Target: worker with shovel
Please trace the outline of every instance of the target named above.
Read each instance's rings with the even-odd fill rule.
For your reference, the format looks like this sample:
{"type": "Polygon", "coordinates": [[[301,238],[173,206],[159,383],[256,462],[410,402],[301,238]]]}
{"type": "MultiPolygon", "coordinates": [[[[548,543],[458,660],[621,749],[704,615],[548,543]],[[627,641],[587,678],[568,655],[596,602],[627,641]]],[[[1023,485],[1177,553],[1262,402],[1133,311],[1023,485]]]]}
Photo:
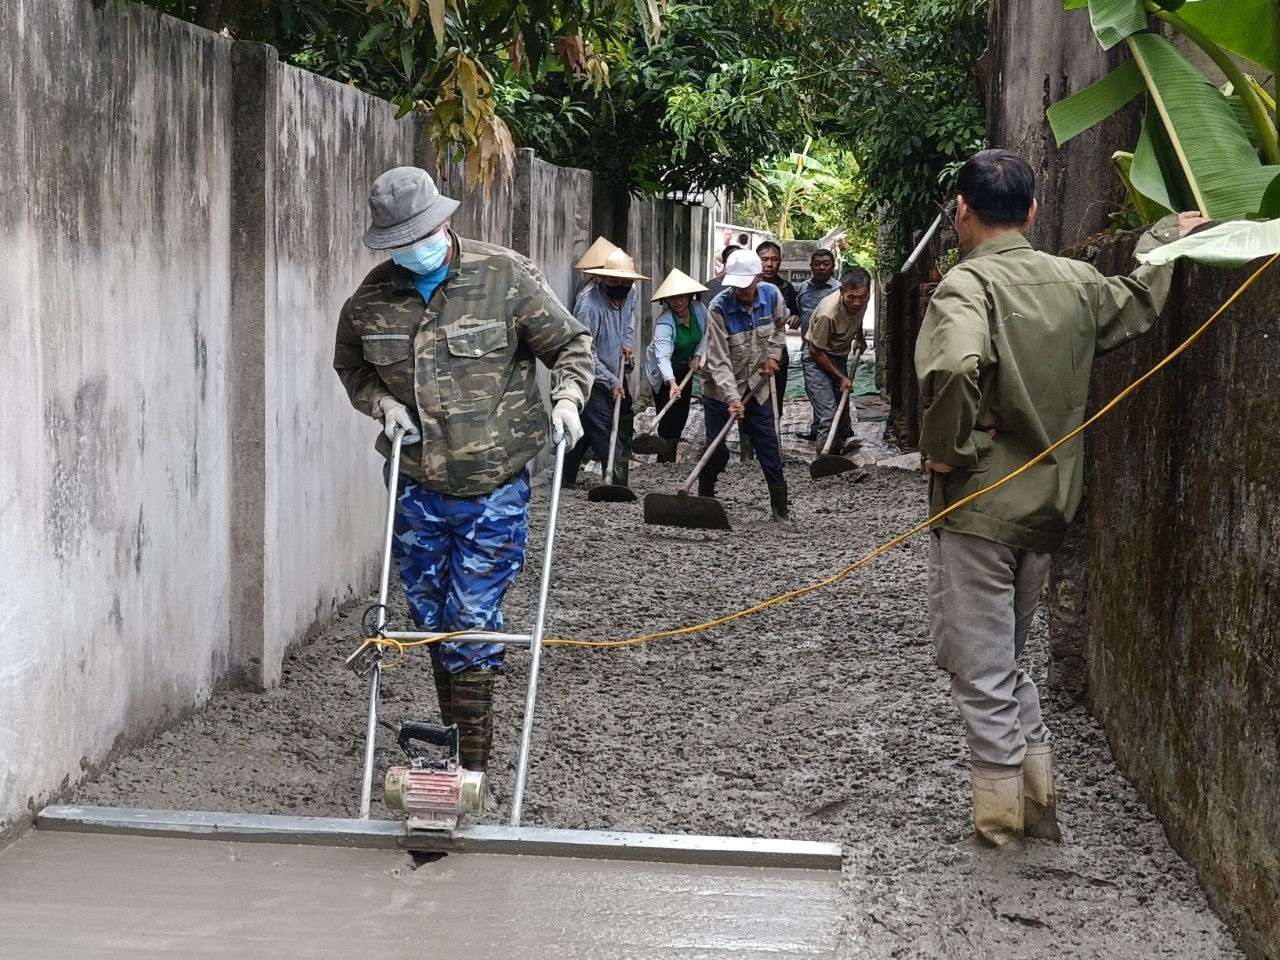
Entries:
{"type": "MultiPolygon", "coordinates": [[[[376,447],[387,458],[400,431],[422,439],[403,446],[392,546],[414,622],[427,631],[501,628],[501,600],[524,562],[530,491],[527,463],[548,446],[548,422],[537,379],[537,359],[551,369],[552,422],[575,443],[582,435],[579,413],[592,386],[590,333],[567,311],[530,261],[510,250],[454,235],[448,222],[459,202],[439,194],[428,172],[414,167],[397,167],[377,177],[369,199],[372,224],[364,236],[365,245],[390,257],[368,274],[341,310],[333,364],[355,409],[384,423],[376,447]]],[[[486,771],[493,733],[492,694],[495,670],[503,663],[503,644],[444,642],[430,645],[432,672],[444,724],[458,724],[460,761],[469,770],[486,771]]]]}
{"type": "Polygon", "coordinates": [[[706,291],[706,287],[678,269],[672,269],[652,297],[652,302],[661,302],[664,308],[655,321],[653,336],[645,354],[645,374],[651,388],[655,406],[662,416],[656,434],[665,442],[658,456],[658,462],[676,462],[678,447],[687,421],[692,395],[690,378],[701,367],[706,348],[705,336],[708,322],[708,311],[705,305],[692,299],[694,294],[706,291]]]}
{"type": "MultiPolygon", "coordinates": [[[[763,266],[758,254],[741,248],[730,255],[722,279],[725,287],[709,305],[706,357],[703,368],[703,402],[708,445],[717,440],[730,417],[738,419],[740,431],[751,439],[768,487],[772,517],[776,522],[789,520],[788,494],[771,394],[772,379],[779,369],[781,353],[785,346],[784,322],[787,315],[785,302],[777,287],[760,281],[763,266]]],[[[716,481],[728,463],[729,454],[722,444],[715,449],[698,479],[699,497],[713,497],[716,481]]]]}
{"type": "Polygon", "coordinates": [[[856,346],[857,356],[868,348],[862,326],[870,297],[870,275],[863,268],[852,268],[841,277],[839,289],[822,300],[810,316],[808,332],[808,347],[801,361],[807,390],[816,415],[817,437],[826,438],[839,408],[841,421],[837,429],[838,454],[846,451],[845,443],[853,438],[851,399],[840,405],[839,400],[853,388],[849,366],[849,351],[856,346]]]}
{"type": "MultiPolygon", "coordinates": [[[[924,407],[919,444],[929,480],[931,515],[1011,474],[1083,423],[1093,357],[1116,348],[1151,328],[1169,295],[1173,266],[1141,266],[1128,276],[1106,277],[1086,263],[1033,251],[1021,232],[1035,217],[1034,174],[1028,162],[1007,150],[985,150],[968,159],[957,176],[955,227],[965,257],[938,285],[923,321],[914,357],[924,407]]],[[[1081,498],[1083,444],[1078,437],[1027,472],[947,515],[931,532],[929,566],[929,617],[938,663],[950,673],[953,696],[964,722],[970,752],[976,837],[997,847],[1020,835],[1059,841],[1050,739],[1036,685],[1018,663],[1049,570],[1050,552],[1060,546],[1081,498]]],[[[1162,222],[1140,240],[1140,246],[1186,234],[1204,219],[1186,212],[1162,222]]]]}
{"type": "Polygon", "coordinates": [[[635,294],[633,289],[636,281],[649,278],[636,272],[633,259],[619,248],[605,259],[604,265],[584,271],[598,279],[580,291],[575,307],[577,317],[590,333],[593,351],[595,380],[582,415],[585,436],[566,456],[562,487],[572,488],[588,449],[592,450],[602,466],[613,463],[612,477],[603,476],[604,484],[625,489],[628,485],[628,462],[633,425],[631,396],[626,381],[626,373],[634,355],[633,339],[635,294]],[[614,406],[619,406],[618,429],[614,427],[614,406]]]}

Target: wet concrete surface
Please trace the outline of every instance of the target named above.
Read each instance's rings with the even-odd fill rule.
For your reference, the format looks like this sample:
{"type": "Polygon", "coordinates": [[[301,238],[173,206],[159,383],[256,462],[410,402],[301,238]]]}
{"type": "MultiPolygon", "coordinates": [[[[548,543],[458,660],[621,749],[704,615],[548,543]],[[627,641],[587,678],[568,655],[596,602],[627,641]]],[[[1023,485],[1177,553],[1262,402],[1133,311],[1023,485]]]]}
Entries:
{"type": "MultiPolygon", "coordinates": [[[[537,826],[782,837],[840,842],[846,851],[835,957],[1237,958],[1242,955],[1141,798],[1115,767],[1099,727],[1084,707],[1045,688],[1045,637],[1038,623],[1028,648],[1028,666],[1045,693],[1046,718],[1055,736],[1062,846],[1030,841],[1019,849],[993,852],[970,847],[968,766],[961,725],[932,654],[925,611],[925,539],[919,536],[830,587],[704,633],[611,650],[552,646],[544,659],[523,822],[537,826]]],[[[793,526],[769,525],[766,490],[757,464],[733,461],[718,490],[735,530],[713,534],[644,526],[641,504],[591,504],[582,488],[563,498],[548,629],[552,635],[580,639],[619,639],[708,620],[828,576],[925,517],[925,485],[917,472],[876,466],[814,483],[808,478],[806,448],[788,443],[793,526]]],[[[358,807],[366,685],[341,665],[358,643],[360,610],[352,609],[286,663],[284,686],[267,694],[232,694],[128,755],[73,795],[73,802],[351,817],[358,807]]],[[[491,773],[503,802],[484,821],[505,824],[527,679],[528,653],[512,652],[496,692],[498,732],[491,773]]],[[[426,654],[411,650],[404,666],[385,675],[384,715],[393,720],[435,718],[426,654]]],[[[525,631],[533,624],[548,497],[545,485],[535,490],[528,565],[507,598],[507,626],[525,631]]],[[[692,463],[633,465],[631,483],[639,494],[674,491],[692,463]]],[[[867,421],[865,463],[897,454],[874,442],[883,424],[867,421]]],[[[378,774],[399,757],[391,735],[379,733],[378,774]]],[[[788,423],[807,418],[801,403],[789,402],[788,423]]],[[[375,816],[387,816],[375,786],[375,816]]]]}
{"type": "Polygon", "coordinates": [[[319,847],[36,832],[0,853],[0,956],[25,960],[123,960],[140,957],[315,958],[321,960],[397,957],[465,957],[476,960],[546,957],[598,960],[605,958],[731,958],[757,956],[830,957],[840,925],[838,875],[807,871],[678,866],[510,856],[454,856],[415,867],[404,853],[319,847]]]}

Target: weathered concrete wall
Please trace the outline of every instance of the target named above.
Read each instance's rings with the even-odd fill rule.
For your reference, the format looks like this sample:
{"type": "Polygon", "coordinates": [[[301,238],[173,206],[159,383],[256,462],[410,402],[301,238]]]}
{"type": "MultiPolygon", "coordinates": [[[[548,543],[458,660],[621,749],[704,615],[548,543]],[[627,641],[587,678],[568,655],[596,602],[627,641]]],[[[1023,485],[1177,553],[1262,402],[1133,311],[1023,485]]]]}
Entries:
{"type": "Polygon", "coordinates": [[[115,743],[203,701],[227,667],[230,456],[227,430],[229,330],[230,41],[140,9],[98,11],[78,0],[24,0],[0,5],[0,163],[7,184],[0,197],[0,422],[0,833],[12,826],[28,805],[102,759],[115,743]]]}
{"type": "MultiPolygon", "coordinates": [[[[1280,510],[1280,451],[1275,442],[1275,424],[1280,421],[1280,336],[1275,321],[1280,275],[1268,272],[1171,368],[1144,386],[1121,415],[1104,418],[1088,437],[1090,496],[1086,528],[1088,582],[1087,655],[1091,698],[1118,759],[1151,800],[1180,851],[1196,866],[1218,907],[1259,957],[1280,958],[1280,713],[1280,546],[1275,536],[1280,510]]],[[[1153,366],[1196,328],[1243,282],[1250,272],[1184,268],[1163,321],[1153,332],[1095,367],[1094,396],[1111,397],[1153,366]]],[[[1129,264],[1129,242],[1105,247],[1100,267],[1117,273],[1129,264]]]]}
{"type": "MultiPolygon", "coordinates": [[[[331,367],[334,329],[341,304],[378,259],[362,247],[368,188],[381,171],[400,164],[435,165],[414,117],[396,121],[392,105],[279,63],[270,47],[234,42],[140,8],[68,0],[20,1],[0,8],[0,75],[14,95],[0,98],[0,162],[11,188],[0,193],[0,384],[0,538],[0,837],[65,784],[109,758],[113,748],[204,702],[218,681],[267,688],[279,681],[283,656],[345,600],[370,590],[376,570],[384,493],[373,422],[352,410],[331,367]]],[[[553,168],[526,152],[514,182],[470,191],[458,166],[446,163],[441,189],[463,201],[453,225],[464,236],[509,246],[518,238],[563,299],[571,300],[574,262],[600,228],[591,223],[597,188],[588,172],[553,168]],[[533,197],[517,216],[516,189],[533,197]]],[[[684,249],[687,207],[651,203],[649,235],[684,249]]]]}
{"type": "Polygon", "coordinates": [[[1039,214],[1028,235],[1036,247],[1054,252],[1069,249],[1108,225],[1108,215],[1119,208],[1125,191],[1109,160],[1115,150],[1133,150],[1141,127],[1141,100],[1058,148],[1045,117],[1046,107],[1104,77],[1128,55],[1124,43],[1106,53],[1097,45],[1086,10],[1063,11],[1061,3],[1018,3],[996,0],[990,10],[989,48],[983,59],[987,106],[989,144],[1020,152],[1031,164],[1037,175],[1039,214]]]}
{"type": "MultiPolygon", "coordinates": [[[[1280,958],[1280,628],[1280,555],[1273,530],[1280,506],[1275,425],[1280,414],[1280,339],[1274,323],[1280,280],[1268,273],[1187,353],[1086,434],[1088,467],[1083,515],[1056,560],[1051,615],[1052,683],[1088,693],[1120,763],[1145,792],[1176,845],[1196,867],[1211,896],[1253,957],[1280,958]]],[[[1041,181],[1042,212],[1032,238],[1045,248],[1061,249],[1105,225],[1106,204],[1091,206],[1111,182],[1109,156],[1136,143],[1138,107],[1058,150],[1053,146],[1041,113],[1045,105],[1086,85],[1106,68],[1082,12],[998,1],[993,7],[989,123],[993,142],[1019,149],[1031,157],[1041,181]]],[[[1183,266],[1164,319],[1150,334],[1096,365],[1092,396],[1105,401],[1154,365],[1213,311],[1248,274],[1183,266]]],[[[1126,272],[1131,266],[1132,238],[1103,242],[1096,262],[1106,273],[1126,272]]]]}
{"type": "Polygon", "coordinates": [[[386,505],[379,458],[372,446],[379,426],[352,408],[332,369],[334,331],[340,306],[380,258],[364,248],[361,237],[368,224],[367,193],[375,177],[390,166],[414,163],[415,124],[396,120],[393,105],[295,68],[280,65],[275,71],[276,95],[273,193],[264,211],[273,235],[275,290],[265,323],[265,556],[264,684],[275,684],[287,646],[330,619],[339,604],[365,591],[376,575],[376,544],[386,505]]]}

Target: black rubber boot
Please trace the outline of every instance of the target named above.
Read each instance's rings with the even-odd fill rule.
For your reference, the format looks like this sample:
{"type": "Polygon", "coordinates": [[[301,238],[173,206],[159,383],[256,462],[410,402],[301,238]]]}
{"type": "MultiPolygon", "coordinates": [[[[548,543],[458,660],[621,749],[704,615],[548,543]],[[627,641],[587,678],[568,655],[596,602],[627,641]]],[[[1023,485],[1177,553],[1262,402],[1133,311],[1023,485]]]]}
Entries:
{"type": "Polygon", "coordinates": [[[657,459],[657,463],[672,463],[676,462],[678,445],[680,441],[677,439],[667,439],[667,449],[662,453],[658,454],[657,459]]]}
{"type": "Polygon", "coordinates": [[[703,497],[714,497],[715,493],[715,480],[706,478],[705,476],[700,475],[698,479],[698,496],[703,497]]]}
{"type": "Polygon", "coordinates": [[[780,522],[789,522],[788,488],[786,482],[778,484],[768,484],[772,520],[780,522]]]}
{"type": "Polygon", "coordinates": [[[454,724],[451,675],[441,661],[435,645],[429,647],[432,674],[440,711],[442,725],[447,726],[454,724]]]}
{"type": "Polygon", "coordinates": [[[561,483],[561,489],[575,489],[579,473],[584,459],[589,446],[587,441],[584,437],[577,445],[566,451],[561,483]]]}
{"type": "Polygon", "coordinates": [[[491,669],[468,669],[452,675],[452,707],[459,734],[460,759],[463,767],[472,771],[486,772],[493,739],[492,695],[495,671],[491,669]]]}
{"type": "Polygon", "coordinates": [[[628,487],[629,473],[629,463],[625,461],[614,463],[612,479],[613,485],[617,486],[628,487]]]}

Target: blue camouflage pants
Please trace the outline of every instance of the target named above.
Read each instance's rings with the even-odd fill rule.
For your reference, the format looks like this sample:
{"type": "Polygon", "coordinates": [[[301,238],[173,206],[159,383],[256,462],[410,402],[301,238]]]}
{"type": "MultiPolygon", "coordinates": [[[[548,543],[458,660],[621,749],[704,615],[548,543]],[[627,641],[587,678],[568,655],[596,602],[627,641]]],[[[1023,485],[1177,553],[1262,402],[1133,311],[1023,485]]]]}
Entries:
{"type": "MultiPolygon", "coordinates": [[[[414,622],[423,630],[498,629],[504,625],[500,607],[506,590],[523,566],[528,529],[529,478],[526,470],[485,496],[465,497],[434,492],[401,473],[394,522],[393,550],[414,622]]],[[[470,668],[495,668],[502,664],[505,647],[499,644],[443,642],[432,647],[451,675],[470,668]]]]}

